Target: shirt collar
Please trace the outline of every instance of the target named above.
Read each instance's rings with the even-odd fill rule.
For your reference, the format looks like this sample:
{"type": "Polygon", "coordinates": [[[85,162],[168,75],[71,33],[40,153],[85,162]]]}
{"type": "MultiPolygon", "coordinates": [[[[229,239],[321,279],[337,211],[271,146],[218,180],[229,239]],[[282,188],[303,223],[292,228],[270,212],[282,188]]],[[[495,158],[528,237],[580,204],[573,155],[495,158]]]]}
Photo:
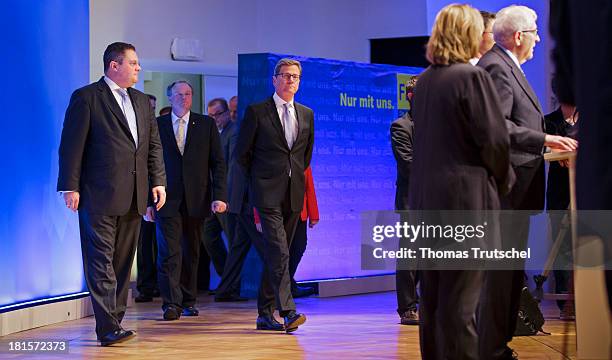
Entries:
{"type": "MultiPolygon", "coordinates": [[[[179,118],[174,112],[171,112],[172,123],[175,124],[179,118]]],[[[186,122],[186,123],[188,122],[190,115],[190,111],[189,111],[182,117],[186,122]]]]}
{"type": "Polygon", "coordinates": [[[119,89],[126,90],[127,92],[127,89],[123,89],[112,80],[105,75],[103,78],[111,90],[112,91],[114,92],[119,89]]]}
{"type": "Polygon", "coordinates": [[[506,53],[513,61],[522,72],[522,69],[519,61],[517,57],[511,51],[500,45],[499,45],[501,49],[505,51],[506,53]]]}
{"type": "Polygon", "coordinates": [[[289,107],[294,107],[294,102],[293,98],[292,100],[288,102],[284,100],[275,92],[273,96],[273,99],[275,103],[276,107],[283,107],[284,104],[287,103],[289,104],[289,107]]]}

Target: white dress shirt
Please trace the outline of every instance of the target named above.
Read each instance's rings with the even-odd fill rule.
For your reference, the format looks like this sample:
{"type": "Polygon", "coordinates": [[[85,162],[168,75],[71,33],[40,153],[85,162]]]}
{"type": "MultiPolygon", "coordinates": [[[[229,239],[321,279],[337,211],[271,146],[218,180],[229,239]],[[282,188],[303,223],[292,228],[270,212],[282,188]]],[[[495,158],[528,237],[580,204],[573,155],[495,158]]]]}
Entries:
{"type": "MultiPolygon", "coordinates": [[[[282,122],[284,111],[284,103],[288,103],[288,109],[293,124],[297,124],[297,118],[295,110],[294,102],[293,98],[292,100],[288,102],[282,99],[275,91],[273,98],[279,117],[281,121],[281,126],[283,126],[282,122]]],[[[296,130],[296,135],[297,133],[297,128],[296,130]]]]}

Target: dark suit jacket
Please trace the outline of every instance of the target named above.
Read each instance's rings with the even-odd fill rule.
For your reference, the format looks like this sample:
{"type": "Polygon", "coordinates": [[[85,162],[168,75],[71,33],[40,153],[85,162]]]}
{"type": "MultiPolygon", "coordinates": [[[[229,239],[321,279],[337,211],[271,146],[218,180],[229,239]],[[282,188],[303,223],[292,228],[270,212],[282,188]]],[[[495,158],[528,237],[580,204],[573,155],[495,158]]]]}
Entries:
{"type": "Polygon", "coordinates": [[[493,210],[500,208],[499,194],[507,193],[512,184],[513,178],[509,157],[509,138],[492,80],[486,72],[469,64],[456,64],[448,66],[430,66],[419,78],[419,82],[414,93],[412,114],[416,131],[414,139],[414,158],[411,171],[409,197],[410,210],[493,210]]]}
{"type": "Polygon", "coordinates": [[[234,130],[229,138],[229,145],[232,150],[230,158],[228,162],[228,206],[228,213],[239,214],[245,209],[248,214],[252,213],[252,206],[248,205],[248,179],[242,166],[237,162],[235,149],[238,140],[239,126],[240,122],[233,125],[234,130]]]}
{"type": "Polygon", "coordinates": [[[397,175],[396,180],[395,210],[408,210],[408,195],[410,171],[412,161],[414,124],[409,113],[407,111],[403,116],[392,122],[390,130],[392,150],[396,161],[397,175]]]}
{"type": "MultiPolygon", "coordinates": [[[[570,202],[569,185],[568,168],[561,166],[559,162],[550,162],[548,171],[546,193],[546,208],[549,210],[566,210],[570,202]]],[[[546,128],[546,133],[554,135],[574,137],[577,126],[571,125],[565,121],[561,108],[545,116],[546,128]]]]}
{"type": "Polygon", "coordinates": [[[185,201],[187,212],[191,217],[205,218],[210,215],[211,199],[210,182],[212,177],[212,198],[216,200],[227,201],[226,188],[226,169],[217,128],[212,118],[191,112],[188,126],[185,146],[183,155],[180,154],[176,141],[172,123],[171,114],[159,117],[158,122],[168,182],[166,205],[158,212],[159,216],[165,217],[178,216],[181,203],[185,201]]]}
{"type": "Polygon", "coordinates": [[[281,206],[288,190],[290,191],[291,210],[295,212],[300,212],[303,206],[304,188],[304,171],[310,164],[312,154],[314,137],[314,115],[311,109],[294,101],[298,124],[298,134],[292,149],[289,149],[273,98],[269,97],[266,101],[248,106],[241,124],[235,151],[238,162],[242,165],[249,179],[249,199],[253,206],[267,208],[281,206]],[[291,169],[291,177],[288,176],[291,169]]]}
{"type": "Polygon", "coordinates": [[[78,191],[80,195],[79,209],[85,208],[89,213],[111,216],[120,216],[126,214],[131,206],[133,195],[136,194],[136,202],[139,214],[144,214],[146,210],[150,182],[152,186],[167,185],[157,124],[147,96],[132,87],[128,91],[136,116],[139,144],[135,145],[125,117],[120,107],[103,78],[97,82],[76,90],[71,97],[64,121],[59,152],[59,170],[57,191],[78,191]]]}
{"type": "Polygon", "coordinates": [[[579,132],[578,136],[579,146],[576,169],[576,192],[578,209],[591,210],[612,209],[612,148],[609,143],[612,136],[612,122],[610,116],[612,109],[612,46],[608,36],[612,33],[612,3],[608,0],[592,0],[586,6],[578,2],[566,0],[550,1],[550,30],[556,44],[552,54],[555,65],[555,92],[560,102],[576,105],[580,111],[579,132]]]}
{"type": "Polygon", "coordinates": [[[516,184],[507,198],[509,207],[513,209],[534,210],[542,210],[544,206],[544,195],[545,187],[543,154],[545,133],[544,132],[544,116],[538,99],[523,73],[501,47],[494,45],[492,49],[483,55],[477,65],[483,68],[490,74],[495,86],[500,102],[501,108],[510,136],[510,159],[516,175],[516,184]]]}
{"type": "Polygon", "coordinates": [[[232,142],[232,138],[236,135],[236,126],[233,122],[229,122],[220,134],[219,133],[220,139],[220,143],[228,172],[230,171],[229,167],[229,163],[233,155],[234,148],[236,144],[232,142]]]}

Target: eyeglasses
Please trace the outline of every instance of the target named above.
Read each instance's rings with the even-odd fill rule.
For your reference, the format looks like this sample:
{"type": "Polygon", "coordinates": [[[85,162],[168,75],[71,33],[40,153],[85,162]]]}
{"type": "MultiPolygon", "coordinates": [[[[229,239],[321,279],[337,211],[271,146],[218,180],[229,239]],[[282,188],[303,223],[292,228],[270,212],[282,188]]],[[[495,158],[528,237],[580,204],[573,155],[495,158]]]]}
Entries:
{"type": "Polygon", "coordinates": [[[538,36],[538,29],[533,29],[529,30],[523,30],[519,32],[525,32],[523,33],[528,32],[532,33],[536,36],[538,36]]]}
{"type": "Polygon", "coordinates": [[[217,113],[209,113],[208,115],[213,118],[215,118],[219,117],[225,113],[229,111],[227,110],[222,111],[217,113]]]}
{"type": "Polygon", "coordinates": [[[299,81],[301,77],[302,76],[297,74],[283,73],[279,73],[274,75],[275,76],[281,76],[285,81],[289,81],[291,79],[294,81],[299,81]]]}

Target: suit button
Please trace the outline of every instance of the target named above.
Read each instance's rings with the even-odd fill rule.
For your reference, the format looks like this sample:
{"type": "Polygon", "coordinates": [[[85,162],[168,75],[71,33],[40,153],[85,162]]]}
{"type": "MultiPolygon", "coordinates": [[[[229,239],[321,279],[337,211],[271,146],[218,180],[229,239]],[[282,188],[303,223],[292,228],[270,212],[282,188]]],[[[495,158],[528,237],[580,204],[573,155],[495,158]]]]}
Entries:
{"type": "Polygon", "coordinates": [[[137,173],[135,172],[137,171],[133,170],[130,172],[135,175],[137,173]]]}

